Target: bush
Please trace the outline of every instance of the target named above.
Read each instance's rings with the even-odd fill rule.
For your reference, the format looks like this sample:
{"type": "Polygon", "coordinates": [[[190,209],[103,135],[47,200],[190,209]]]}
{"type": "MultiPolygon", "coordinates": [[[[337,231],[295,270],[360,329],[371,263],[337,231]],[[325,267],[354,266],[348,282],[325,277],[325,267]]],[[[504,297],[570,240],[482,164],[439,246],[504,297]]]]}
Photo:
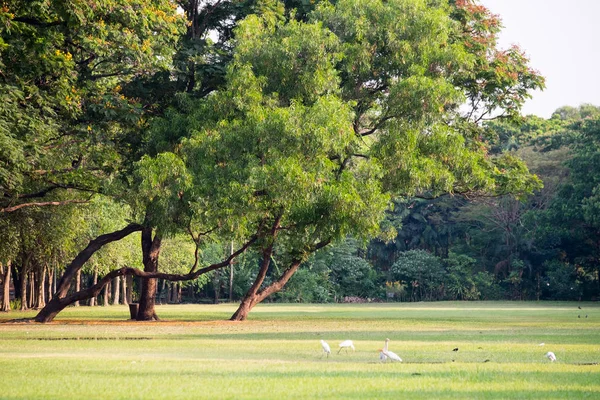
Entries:
{"type": "Polygon", "coordinates": [[[398,281],[404,281],[408,283],[408,291],[410,295],[410,300],[414,301],[429,300],[439,300],[442,296],[442,291],[445,272],[440,258],[424,250],[412,250],[401,253],[399,257],[390,270],[393,280],[398,281]]]}

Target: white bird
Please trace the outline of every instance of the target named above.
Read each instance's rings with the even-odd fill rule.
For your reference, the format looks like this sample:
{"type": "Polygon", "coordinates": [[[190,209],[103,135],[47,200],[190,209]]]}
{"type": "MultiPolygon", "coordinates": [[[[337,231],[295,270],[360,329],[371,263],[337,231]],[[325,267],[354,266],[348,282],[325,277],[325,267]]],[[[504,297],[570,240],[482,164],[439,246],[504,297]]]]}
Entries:
{"type": "Polygon", "coordinates": [[[388,358],[394,361],[402,362],[402,360],[397,354],[393,352],[388,350],[388,346],[390,339],[386,338],[384,346],[384,348],[380,350],[380,360],[382,361],[386,361],[387,359],[388,358]]]}
{"type": "Polygon", "coordinates": [[[339,348],[338,353],[338,355],[343,348],[345,348],[347,351],[348,348],[352,348],[353,351],[355,351],[355,348],[352,340],[345,340],[339,344],[339,348]]]}
{"type": "Polygon", "coordinates": [[[380,349],[380,360],[384,361],[385,360],[388,358],[393,361],[403,362],[402,361],[402,360],[397,354],[393,352],[388,350],[380,349]]]}
{"type": "Polygon", "coordinates": [[[330,346],[323,340],[320,341],[323,349],[323,351],[326,355],[328,357],[331,352],[330,346]]]}
{"type": "Polygon", "coordinates": [[[542,342],[542,343],[539,344],[539,346],[543,346],[546,344],[542,342]]]}
{"type": "Polygon", "coordinates": [[[552,362],[556,361],[557,359],[554,353],[552,352],[547,352],[546,355],[547,358],[552,362]]]}

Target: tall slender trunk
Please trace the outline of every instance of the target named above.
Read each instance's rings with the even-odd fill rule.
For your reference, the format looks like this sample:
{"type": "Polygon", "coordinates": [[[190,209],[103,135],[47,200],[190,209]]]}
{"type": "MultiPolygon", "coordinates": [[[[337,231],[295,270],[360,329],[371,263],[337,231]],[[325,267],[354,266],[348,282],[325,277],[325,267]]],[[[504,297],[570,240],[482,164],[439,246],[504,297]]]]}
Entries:
{"type": "MultiPolygon", "coordinates": [[[[233,290],[234,270],[234,263],[233,258],[230,263],[229,280],[229,302],[233,302],[233,290]]],[[[234,248],[234,242],[232,241],[231,240],[230,255],[233,254],[234,248]]]]}
{"type": "MultiPolygon", "coordinates": [[[[76,281],[75,290],[76,292],[80,291],[81,287],[81,270],[78,270],[76,274],[76,281]]],[[[75,307],[79,307],[81,302],[77,301],[74,304],[75,307]]]]}
{"type": "Polygon", "coordinates": [[[133,276],[131,275],[127,275],[126,280],[127,283],[126,288],[126,299],[128,304],[134,303],[133,302],[133,292],[132,294],[133,288],[133,276]]]}
{"type": "Polygon", "coordinates": [[[28,275],[28,308],[35,308],[36,297],[35,276],[34,272],[30,271],[28,275]]]}
{"type": "Polygon", "coordinates": [[[114,305],[118,305],[120,301],[120,287],[121,277],[115,277],[112,283],[113,289],[112,294],[113,292],[113,300],[112,304],[114,305]]]}
{"type": "Polygon", "coordinates": [[[48,301],[52,301],[53,288],[53,284],[55,271],[54,267],[48,267],[47,270],[48,273],[45,291],[48,301]]]}
{"type": "MultiPolygon", "coordinates": [[[[93,282],[92,286],[96,285],[98,280],[98,270],[97,266],[94,267],[93,278],[93,282]]],[[[89,305],[93,307],[94,305],[95,307],[97,303],[97,299],[96,296],[92,296],[89,301],[89,305]]]]}
{"type": "Polygon", "coordinates": [[[24,264],[21,268],[20,278],[21,304],[21,311],[23,311],[27,310],[28,306],[27,299],[27,269],[25,265],[24,264]]]}
{"type": "Polygon", "coordinates": [[[3,278],[2,291],[3,292],[2,303],[0,306],[0,311],[6,312],[10,311],[10,290],[11,268],[10,261],[4,268],[3,278]]]}
{"type": "Polygon", "coordinates": [[[58,272],[56,267],[53,267],[53,275],[51,295],[49,298],[51,301],[54,297],[54,293],[56,293],[57,287],[58,275],[57,277],[58,272]]]}
{"type": "Polygon", "coordinates": [[[12,264],[10,265],[11,269],[11,273],[13,281],[14,291],[14,298],[16,299],[20,299],[22,295],[21,292],[21,270],[15,265],[17,264],[12,264]]]}
{"type": "MultiPolygon", "coordinates": [[[[152,238],[153,231],[151,227],[146,227],[142,230],[141,241],[144,269],[145,272],[158,272],[158,260],[160,252],[161,240],[160,236],[156,235],[152,238]]],[[[157,285],[157,278],[143,278],[141,281],[141,290],[138,315],[137,320],[142,320],[147,321],[154,320],[158,320],[155,310],[155,300],[157,285]]]]}
{"type": "Polygon", "coordinates": [[[105,306],[105,307],[109,306],[109,298],[111,290],[110,289],[111,286],[109,282],[108,284],[104,286],[103,291],[103,306],[105,306]]]}
{"type": "Polygon", "coordinates": [[[214,271],[213,283],[214,291],[214,304],[219,304],[220,290],[221,281],[220,278],[220,270],[215,270],[217,271],[214,271]]]}
{"type": "Polygon", "coordinates": [[[126,293],[127,291],[127,282],[126,277],[122,276],[121,279],[121,288],[122,288],[121,292],[121,296],[123,300],[123,304],[126,305],[130,304],[129,303],[127,299],[126,293]]]}
{"type": "Polygon", "coordinates": [[[46,271],[47,269],[45,265],[43,266],[38,266],[38,267],[34,275],[35,279],[34,284],[35,282],[36,292],[35,307],[33,308],[39,309],[45,307],[45,297],[46,275],[46,271]]]}

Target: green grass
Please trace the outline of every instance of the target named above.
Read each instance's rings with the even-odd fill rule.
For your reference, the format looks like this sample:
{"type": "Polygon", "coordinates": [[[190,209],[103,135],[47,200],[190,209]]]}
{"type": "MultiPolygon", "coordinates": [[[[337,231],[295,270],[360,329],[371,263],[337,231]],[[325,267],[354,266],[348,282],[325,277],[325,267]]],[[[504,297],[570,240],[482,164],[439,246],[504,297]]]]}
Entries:
{"type": "Polygon", "coordinates": [[[600,398],[600,308],[600,303],[582,303],[580,311],[575,303],[444,302],[440,303],[337,305],[260,305],[252,312],[248,322],[226,322],[236,305],[190,305],[157,307],[161,322],[127,322],[128,310],[125,306],[68,308],[51,324],[5,322],[10,319],[32,317],[34,312],[0,314],[0,399],[199,399],[228,399],[399,398],[422,399],[459,398],[492,399],[555,399],[600,398]],[[391,339],[390,348],[404,359],[404,363],[378,363],[378,350],[387,336],[391,339]],[[338,343],[345,339],[355,340],[356,352],[336,354],[338,343]],[[328,341],[334,352],[329,358],[322,358],[320,339],[328,341]],[[554,351],[559,361],[551,364],[544,356],[547,351],[554,351]]]}

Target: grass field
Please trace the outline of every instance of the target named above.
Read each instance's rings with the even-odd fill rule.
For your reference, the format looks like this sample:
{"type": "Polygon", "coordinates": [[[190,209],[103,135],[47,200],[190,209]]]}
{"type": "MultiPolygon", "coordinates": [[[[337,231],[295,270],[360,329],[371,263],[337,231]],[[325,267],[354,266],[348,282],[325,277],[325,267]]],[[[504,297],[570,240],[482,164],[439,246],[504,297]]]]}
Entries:
{"type": "Polygon", "coordinates": [[[468,398],[479,399],[600,399],[600,303],[580,303],[444,302],[440,303],[337,305],[259,305],[245,323],[225,321],[235,309],[235,305],[200,305],[158,306],[157,311],[162,320],[154,323],[127,321],[129,311],[125,306],[68,308],[52,324],[12,323],[8,319],[30,317],[35,313],[0,313],[0,399],[7,399],[305,399],[353,398],[362,399],[391,398],[422,399],[468,398]],[[387,337],[391,339],[390,349],[403,357],[404,363],[379,363],[378,352],[387,337]],[[344,339],[354,339],[356,352],[337,354],[337,344],[344,339]],[[322,357],[320,338],[331,344],[333,354],[328,358],[322,357]],[[559,360],[552,364],[544,355],[552,350],[559,360]]]}

